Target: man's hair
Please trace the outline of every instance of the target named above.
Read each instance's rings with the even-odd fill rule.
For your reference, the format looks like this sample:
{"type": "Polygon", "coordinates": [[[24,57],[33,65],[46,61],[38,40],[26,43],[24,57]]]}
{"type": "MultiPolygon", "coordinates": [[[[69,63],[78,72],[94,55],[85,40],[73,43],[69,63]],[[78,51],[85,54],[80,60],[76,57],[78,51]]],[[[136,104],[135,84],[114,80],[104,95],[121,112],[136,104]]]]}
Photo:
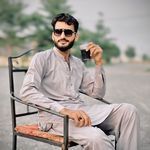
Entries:
{"type": "Polygon", "coordinates": [[[57,21],[64,22],[69,25],[74,25],[75,32],[79,31],[78,30],[79,24],[77,20],[77,19],[74,18],[74,17],[67,13],[63,13],[56,15],[53,19],[51,23],[51,24],[53,27],[53,29],[55,29],[55,25],[57,21]]]}

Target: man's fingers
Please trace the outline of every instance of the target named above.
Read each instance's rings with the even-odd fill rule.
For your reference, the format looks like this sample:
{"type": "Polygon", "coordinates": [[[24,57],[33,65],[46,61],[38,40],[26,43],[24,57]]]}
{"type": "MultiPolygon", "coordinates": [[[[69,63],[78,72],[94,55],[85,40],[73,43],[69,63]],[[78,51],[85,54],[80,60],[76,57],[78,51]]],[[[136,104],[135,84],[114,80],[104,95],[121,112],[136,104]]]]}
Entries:
{"type": "Polygon", "coordinates": [[[91,121],[89,117],[84,111],[80,111],[81,117],[81,121],[84,120],[84,126],[88,126],[91,125],[91,121]]]}
{"type": "Polygon", "coordinates": [[[81,127],[85,126],[85,119],[80,117],[79,120],[79,127],[81,127]]]}
{"type": "Polygon", "coordinates": [[[79,118],[76,114],[74,118],[75,124],[77,126],[79,126],[80,122],[79,123],[79,118]]]}
{"type": "Polygon", "coordinates": [[[69,118],[74,120],[76,126],[81,127],[86,126],[90,126],[91,124],[91,119],[89,117],[84,111],[80,110],[70,110],[66,108],[63,109],[59,112],[66,115],[69,115],[69,118]]]}
{"type": "Polygon", "coordinates": [[[101,55],[103,50],[102,49],[99,45],[93,44],[95,43],[90,42],[88,45],[88,50],[90,50],[90,55],[93,59],[96,55],[100,54],[101,55]]]}

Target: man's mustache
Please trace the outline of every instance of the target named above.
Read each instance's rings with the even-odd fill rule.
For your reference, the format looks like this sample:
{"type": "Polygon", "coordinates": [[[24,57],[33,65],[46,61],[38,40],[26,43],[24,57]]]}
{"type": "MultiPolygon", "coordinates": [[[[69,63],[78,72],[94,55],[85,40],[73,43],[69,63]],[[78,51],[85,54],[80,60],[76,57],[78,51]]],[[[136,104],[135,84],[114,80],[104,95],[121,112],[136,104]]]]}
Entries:
{"type": "Polygon", "coordinates": [[[65,38],[58,40],[58,42],[63,41],[70,42],[66,39],[65,38]]]}

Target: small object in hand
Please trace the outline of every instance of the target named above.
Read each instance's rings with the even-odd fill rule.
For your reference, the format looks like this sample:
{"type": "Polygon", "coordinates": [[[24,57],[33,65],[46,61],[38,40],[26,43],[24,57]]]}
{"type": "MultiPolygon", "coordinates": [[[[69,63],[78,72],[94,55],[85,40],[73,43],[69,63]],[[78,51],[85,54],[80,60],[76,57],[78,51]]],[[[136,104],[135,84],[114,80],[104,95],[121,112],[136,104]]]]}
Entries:
{"type": "Polygon", "coordinates": [[[90,52],[90,50],[87,50],[88,43],[86,43],[81,45],[80,46],[81,56],[83,61],[87,61],[87,60],[91,59],[90,52]]]}

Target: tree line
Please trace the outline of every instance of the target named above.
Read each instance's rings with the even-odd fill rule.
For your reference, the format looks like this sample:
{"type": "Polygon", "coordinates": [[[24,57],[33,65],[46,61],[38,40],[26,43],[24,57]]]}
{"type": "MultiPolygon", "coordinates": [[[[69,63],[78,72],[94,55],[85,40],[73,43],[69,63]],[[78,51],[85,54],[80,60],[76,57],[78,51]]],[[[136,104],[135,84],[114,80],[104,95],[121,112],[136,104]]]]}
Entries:
{"type": "MultiPolygon", "coordinates": [[[[27,14],[23,12],[26,7],[26,5],[22,2],[18,0],[1,0],[0,3],[0,23],[1,21],[0,28],[1,33],[0,38],[0,47],[5,47],[7,51],[11,54],[15,52],[16,52],[16,50],[25,48],[33,42],[35,42],[38,49],[44,50],[53,46],[52,41],[50,38],[50,36],[52,32],[52,28],[50,24],[51,21],[53,17],[54,16],[59,13],[65,12],[66,13],[74,14],[74,11],[70,8],[72,7],[67,4],[67,0],[59,0],[59,2],[55,0],[45,0],[41,1],[42,8],[31,14],[27,14]],[[30,31],[31,28],[32,30],[28,33],[23,33],[26,31],[30,31]],[[44,12],[44,16],[42,13],[39,12],[44,12]]],[[[113,39],[112,38],[108,38],[108,34],[110,33],[110,29],[104,25],[103,15],[100,11],[99,15],[99,19],[98,19],[95,27],[95,31],[91,31],[82,27],[82,23],[80,21],[80,26],[79,30],[80,38],[75,44],[73,52],[77,57],[80,57],[79,45],[84,42],[88,41],[92,41],[98,44],[102,47],[104,51],[103,50],[104,61],[108,63],[110,62],[112,57],[119,57],[121,53],[120,49],[113,39]]],[[[126,52],[129,57],[131,57],[135,56],[135,51],[134,47],[129,47],[126,52]]]]}

